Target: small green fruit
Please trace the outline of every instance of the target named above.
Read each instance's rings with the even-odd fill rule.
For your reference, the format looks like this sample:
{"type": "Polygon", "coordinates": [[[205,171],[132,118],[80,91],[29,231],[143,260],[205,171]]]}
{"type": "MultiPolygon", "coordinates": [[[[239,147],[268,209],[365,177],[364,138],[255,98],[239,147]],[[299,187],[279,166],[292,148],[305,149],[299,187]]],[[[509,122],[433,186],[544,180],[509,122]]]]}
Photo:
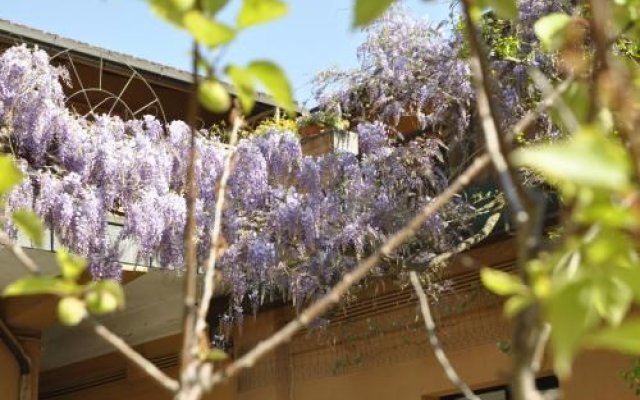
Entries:
{"type": "Polygon", "coordinates": [[[211,80],[205,80],[199,85],[198,92],[199,99],[203,106],[212,112],[220,114],[225,112],[231,107],[231,99],[227,90],[219,81],[211,80]]]}
{"type": "Polygon", "coordinates": [[[87,310],[83,301],[75,297],[65,297],[59,301],[57,308],[58,319],[63,325],[74,326],[80,323],[87,315],[87,310]]]}

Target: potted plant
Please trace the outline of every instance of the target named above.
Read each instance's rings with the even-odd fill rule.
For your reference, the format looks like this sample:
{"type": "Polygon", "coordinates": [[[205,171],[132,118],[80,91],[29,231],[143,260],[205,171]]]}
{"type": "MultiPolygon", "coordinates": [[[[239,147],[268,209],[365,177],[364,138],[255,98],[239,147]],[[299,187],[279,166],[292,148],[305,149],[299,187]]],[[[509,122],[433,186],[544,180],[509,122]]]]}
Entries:
{"type": "Polygon", "coordinates": [[[325,111],[319,111],[299,117],[297,121],[298,134],[303,137],[318,135],[327,131],[346,131],[349,127],[349,122],[334,113],[325,111]]]}

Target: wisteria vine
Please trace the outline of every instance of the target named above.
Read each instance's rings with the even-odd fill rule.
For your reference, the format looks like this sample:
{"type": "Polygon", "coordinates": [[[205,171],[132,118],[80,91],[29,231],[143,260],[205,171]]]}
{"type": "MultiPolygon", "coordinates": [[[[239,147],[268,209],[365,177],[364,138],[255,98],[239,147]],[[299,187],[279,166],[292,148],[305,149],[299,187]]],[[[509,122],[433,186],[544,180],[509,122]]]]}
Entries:
{"type": "MultiPolygon", "coordinates": [[[[435,140],[416,141],[404,146],[389,146],[384,123],[370,123],[358,125],[361,154],[336,153],[318,157],[303,156],[298,138],[293,132],[271,130],[264,135],[239,142],[236,165],[228,187],[229,207],[225,210],[223,234],[228,245],[219,269],[232,290],[234,311],[240,313],[244,301],[256,306],[268,298],[281,295],[301,305],[321,294],[364,256],[448,185],[441,166],[443,147],[435,140]]],[[[88,258],[94,278],[118,277],[122,271],[118,260],[126,242],[136,243],[140,260],[153,258],[159,267],[180,269],[183,263],[183,239],[186,211],[184,198],[185,174],[190,128],[179,120],[164,126],[151,116],[126,122],[115,116],[83,117],[65,108],[63,86],[66,71],[50,65],[46,52],[21,46],[8,49],[0,58],[0,116],[3,145],[16,156],[28,178],[8,196],[5,213],[18,209],[32,209],[41,217],[63,245],[88,258]],[[108,221],[115,213],[122,216],[124,227],[118,238],[108,236],[108,221]]],[[[201,262],[206,256],[215,200],[215,188],[226,152],[217,140],[198,138],[197,188],[198,245],[201,262]]],[[[428,258],[449,248],[459,239],[471,214],[471,207],[461,200],[453,203],[428,222],[415,241],[403,250],[403,256],[428,258]]],[[[4,228],[15,234],[9,223],[4,228]]]]}
{"type": "MultiPolygon", "coordinates": [[[[402,3],[398,1],[383,17],[367,28],[367,37],[357,51],[359,65],[351,70],[329,69],[318,74],[314,80],[316,99],[322,108],[333,110],[352,120],[368,121],[374,118],[385,122],[390,126],[389,133],[393,138],[402,133],[394,128],[402,117],[414,117],[421,132],[430,137],[437,137],[447,143],[451,160],[454,164],[473,155],[481,136],[475,108],[475,96],[471,81],[471,73],[467,59],[469,51],[462,22],[456,17],[451,21],[435,24],[412,15],[402,3]]],[[[564,0],[519,0],[519,21],[498,20],[492,13],[485,13],[482,19],[483,30],[491,51],[490,63],[498,85],[495,92],[499,96],[505,125],[511,126],[538,103],[540,96],[528,76],[527,70],[531,67],[538,68],[554,79],[559,76],[554,56],[542,50],[533,30],[533,24],[540,16],[559,11],[571,11],[572,4],[564,0]]],[[[559,137],[560,132],[546,114],[538,119],[532,135],[526,135],[529,141],[559,137]]]]}

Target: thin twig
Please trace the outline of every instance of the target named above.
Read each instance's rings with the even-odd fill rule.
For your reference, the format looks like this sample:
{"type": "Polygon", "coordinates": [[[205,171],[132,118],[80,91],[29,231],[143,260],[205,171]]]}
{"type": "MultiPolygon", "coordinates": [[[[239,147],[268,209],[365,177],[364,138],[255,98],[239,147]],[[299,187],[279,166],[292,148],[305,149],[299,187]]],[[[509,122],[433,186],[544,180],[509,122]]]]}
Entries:
{"type": "Polygon", "coordinates": [[[590,32],[592,36],[595,49],[592,64],[592,70],[589,99],[589,107],[587,115],[588,122],[593,122],[597,119],[601,105],[599,101],[601,93],[600,89],[601,79],[605,74],[609,68],[608,49],[610,38],[607,27],[607,22],[611,20],[610,10],[608,2],[600,0],[590,0],[589,3],[592,13],[590,20],[590,32]]]}
{"type": "Polygon", "coordinates": [[[466,383],[460,378],[447,356],[440,342],[436,332],[436,326],[432,317],[428,301],[418,277],[416,271],[410,271],[410,280],[418,297],[421,311],[425,324],[428,337],[436,358],[440,364],[448,378],[468,400],[482,400],[476,396],[466,383]]]}
{"type": "MultiPolygon", "coordinates": [[[[495,86],[491,80],[491,72],[485,50],[473,17],[471,0],[462,0],[463,9],[472,57],[471,64],[474,71],[475,94],[488,152],[499,178],[501,186],[515,218],[517,243],[517,265],[519,274],[525,283],[529,283],[526,265],[529,260],[537,255],[540,247],[542,232],[542,208],[540,203],[529,197],[514,173],[507,160],[511,145],[504,134],[498,115],[498,108],[493,95],[495,86]]],[[[533,304],[518,314],[514,320],[513,341],[512,390],[515,400],[541,400],[542,396],[535,386],[535,372],[532,368],[541,330],[539,305],[533,304]]]]}
{"type": "MultiPolygon", "coordinates": [[[[629,104],[635,104],[633,88],[637,86],[629,80],[629,73],[620,69],[620,64],[610,61],[610,47],[620,35],[612,35],[611,28],[613,19],[611,6],[608,1],[596,0],[589,0],[591,8],[591,30],[595,47],[593,62],[589,112],[588,116],[589,122],[594,122],[599,115],[602,99],[613,97],[617,97],[617,101],[625,104],[620,108],[628,110],[626,117],[631,120],[631,124],[623,119],[615,126],[626,140],[634,167],[636,181],[640,180],[640,136],[636,130],[638,118],[637,106],[629,106],[629,104]]],[[[620,120],[615,106],[607,105],[614,113],[614,119],[620,120]]],[[[627,25],[623,31],[633,26],[627,25]]]]}
{"type": "MultiPolygon", "coordinates": [[[[89,322],[93,324],[95,333],[113,346],[118,351],[129,360],[139,367],[145,373],[171,392],[175,392],[178,388],[178,382],[166,375],[153,364],[127,344],[124,340],[93,318],[89,318],[89,322]]],[[[24,266],[34,275],[39,274],[40,270],[39,266],[33,261],[33,259],[24,252],[21,247],[8,237],[4,232],[0,231],[0,240],[1,244],[12,250],[13,253],[24,266]]]]}
{"type": "Polygon", "coordinates": [[[175,393],[179,388],[179,382],[167,375],[162,371],[153,363],[130,347],[121,337],[111,331],[95,319],[91,318],[89,320],[93,327],[93,329],[96,334],[115,348],[142,371],[152,378],[170,392],[175,393]]]}
{"type": "Polygon", "coordinates": [[[551,98],[555,92],[557,95],[555,101],[555,106],[563,123],[569,132],[574,132],[579,128],[579,123],[574,114],[565,102],[560,96],[560,88],[564,91],[569,87],[568,80],[565,81],[556,87],[554,88],[548,78],[541,72],[537,69],[531,69],[530,75],[534,83],[541,91],[545,98],[551,98]]]}
{"type": "Polygon", "coordinates": [[[485,89],[486,81],[481,65],[476,56],[472,61],[473,70],[475,70],[476,90],[476,97],[480,119],[483,129],[486,145],[486,149],[491,158],[494,167],[498,175],[501,186],[512,209],[518,224],[526,223],[528,216],[512,171],[504,154],[504,150],[501,141],[502,136],[499,126],[493,116],[491,102],[489,94],[485,89]]]}
{"type": "MultiPolygon", "coordinates": [[[[219,241],[221,230],[223,213],[226,195],[226,188],[232,171],[235,152],[234,150],[230,150],[225,161],[217,193],[214,217],[214,225],[211,234],[211,241],[209,254],[205,262],[205,272],[202,295],[201,295],[195,327],[195,333],[196,337],[200,337],[204,332],[207,326],[206,319],[209,308],[215,289],[215,281],[214,277],[218,258],[219,248],[219,241]]],[[[239,115],[234,118],[233,126],[230,137],[230,144],[235,150],[235,145],[238,137],[238,132],[242,124],[242,119],[239,115]]]]}
{"type": "Polygon", "coordinates": [[[455,248],[450,251],[440,254],[429,261],[425,270],[430,270],[442,266],[454,257],[465,251],[469,250],[472,247],[486,238],[492,233],[500,218],[500,213],[496,213],[489,216],[480,232],[466,239],[455,246],[455,248]]]}
{"type": "MultiPolygon", "coordinates": [[[[538,70],[532,70],[531,75],[535,83],[541,90],[544,98],[538,103],[535,109],[527,113],[512,129],[508,135],[507,140],[511,141],[518,134],[530,126],[541,114],[554,105],[566,105],[561,97],[569,88],[575,79],[574,76],[570,76],[554,88],[553,87],[549,88],[540,80],[536,80],[537,76],[538,70]]],[[[575,117],[571,114],[574,119],[564,121],[565,125],[575,121],[575,117]]],[[[569,130],[573,131],[570,126],[568,126],[569,130]]]]}
{"type": "Polygon", "coordinates": [[[40,274],[40,269],[38,265],[25,253],[21,246],[16,243],[2,230],[0,230],[0,244],[8,249],[20,263],[24,267],[28,270],[28,272],[34,275],[40,274]]]}
{"type": "Polygon", "coordinates": [[[505,154],[511,145],[506,141],[507,136],[502,131],[502,127],[497,120],[498,108],[491,94],[495,85],[491,82],[489,68],[484,49],[480,40],[478,31],[471,15],[471,7],[470,0],[463,0],[463,7],[472,57],[470,62],[473,72],[476,100],[486,143],[486,149],[497,173],[503,190],[512,209],[518,224],[526,223],[528,216],[519,186],[514,177],[513,172],[508,163],[505,154]]]}
{"type": "Polygon", "coordinates": [[[540,371],[544,357],[546,347],[551,331],[551,325],[548,323],[544,323],[541,331],[539,335],[538,340],[534,354],[532,364],[532,368],[536,373],[540,371]]]}
{"type": "Polygon", "coordinates": [[[382,257],[389,256],[400,246],[414,235],[423,225],[427,220],[468,184],[476,176],[490,164],[490,158],[484,154],[476,159],[450,186],[431,202],[427,205],[403,228],[397,232],[376,252],[364,260],[350,272],[344,275],[342,279],[325,295],[302,312],[297,317],[267,339],[259,343],[251,350],[223,369],[210,376],[204,384],[209,389],[244,370],[251,367],[264,356],[282,344],[289,341],[297,331],[304,327],[322,315],[338,303],[351,287],[366,276],[370,270],[378,264],[382,257]]]}
{"type": "Polygon", "coordinates": [[[183,326],[182,330],[183,336],[180,370],[180,382],[181,390],[187,387],[191,387],[195,382],[195,377],[193,373],[193,361],[197,359],[195,352],[197,348],[197,339],[194,333],[197,309],[197,231],[195,211],[197,192],[195,172],[197,157],[197,138],[195,125],[198,113],[198,102],[197,93],[199,81],[198,72],[199,45],[194,40],[193,45],[192,70],[192,85],[189,97],[188,112],[188,121],[191,131],[189,155],[186,183],[186,198],[187,220],[184,233],[185,268],[184,285],[184,303],[183,326]]]}

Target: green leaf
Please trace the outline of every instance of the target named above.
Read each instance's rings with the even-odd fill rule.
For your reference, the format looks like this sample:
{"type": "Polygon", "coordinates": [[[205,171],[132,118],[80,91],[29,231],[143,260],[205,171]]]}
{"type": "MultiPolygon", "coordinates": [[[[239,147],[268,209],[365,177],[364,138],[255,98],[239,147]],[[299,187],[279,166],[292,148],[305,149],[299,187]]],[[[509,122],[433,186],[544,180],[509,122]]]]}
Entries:
{"type": "Polygon", "coordinates": [[[216,362],[223,361],[229,358],[228,354],[221,349],[215,348],[211,348],[208,353],[204,354],[204,360],[207,360],[212,362],[216,362]]]}
{"type": "Polygon", "coordinates": [[[613,277],[613,273],[618,270],[612,267],[629,267],[634,263],[630,258],[636,244],[628,236],[616,229],[608,229],[600,228],[598,232],[587,235],[583,239],[584,251],[583,249],[584,259],[583,263],[588,265],[600,267],[602,271],[592,270],[594,279],[601,278],[609,279],[613,277]],[[595,272],[599,272],[596,276],[595,272]]]}
{"type": "Polygon", "coordinates": [[[0,195],[7,193],[12,187],[20,183],[23,179],[23,175],[21,171],[17,168],[12,157],[7,155],[2,155],[0,158],[0,195]]]}
{"type": "Polygon", "coordinates": [[[20,279],[8,285],[4,290],[3,295],[6,296],[19,296],[43,294],[51,294],[63,296],[76,294],[81,288],[73,282],[66,281],[57,277],[47,276],[29,276],[20,279]]]}
{"type": "Polygon", "coordinates": [[[293,114],[295,111],[295,107],[292,88],[285,74],[279,66],[269,61],[262,60],[258,60],[250,63],[247,68],[249,72],[255,76],[263,85],[279,105],[285,109],[288,113],[293,114]]]}
{"type": "Polygon", "coordinates": [[[509,355],[511,352],[511,343],[506,341],[498,341],[496,344],[496,346],[500,352],[506,355],[509,355]]]}
{"type": "Polygon", "coordinates": [[[157,16],[174,25],[181,28],[183,27],[183,18],[184,12],[180,8],[175,5],[173,0],[146,0],[152,10],[157,16]]]}
{"type": "Polygon", "coordinates": [[[512,156],[513,162],[517,165],[532,168],[553,182],[557,182],[566,194],[573,193],[576,185],[611,190],[624,190],[630,185],[631,165],[628,154],[620,143],[612,137],[606,135],[593,127],[585,127],[566,140],[553,143],[521,148],[515,151],[512,156]]]}
{"type": "Polygon", "coordinates": [[[76,281],[84,271],[87,267],[87,263],[85,259],[79,256],[74,255],[64,248],[61,248],[56,251],[56,259],[61,271],[64,278],[70,281],[76,281]]]}
{"type": "Polygon", "coordinates": [[[518,11],[517,6],[515,0],[481,0],[479,5],[483,8],[489,8],[493,10],[499,18],[510,20],[516,20],[518,17],[518,11]]]}
{"type": "Polygon", "coordinates": [[[482,268],[480,272],[481,281],[488,290],[494,293],[502,296],[518,294],[526,294],[528,291],[526,287],[517,276],[506,272],[489,268],[482,268]]]}
{"type": "Polygon", "coordinates": [[[74,326],[80,323],[87,315],[87,311],[83,301],[75,297],[65,297],[59,301],[57,308],[58,319],[63,325],[74,326]]]}
{"type": "Polygon", "coordinates": [[[94,282],[88,287],[88,290],[85,296],[86,305],[90,312],[94,314],[103,314],[110,313],[118,309],[122,309],[125,304],[125,299],[124,292],[120,284],[113,280],[102,280],[104,281],[94,282]]]}
{"type": "Polygon", "coordinates": [[[625,283],[617,279],[613,279],[608,276],[606,276],[601,279],[595,279],[592,291],[592,300],[595,309],[601,317],[607,321],[610,325],[619,325],[626,315],[633,298],[633,292],[625,283]]]}
{"type": "Polygon", "coordinates": [[[519,295],[514,295],[507,300],[504,305],[504,313],[507,317],[512,318],[516,316],[531,304],[533,300],[531,296],[519,295]]]}
{"type": "MultiPolygon", "coordinates": [[[[582,122],[586,122],[588,118],[590,105],[590,86],[584,82],[578,81],[571,84],[566,92],[562,94],[562,98],[578,121],[582,122]]],[[[558,117],[556,120],[562,123],[562,118],[558,117]]],[[[553,109],[554,113],[558,110],[553,109]]]]}
{"type": "Polygon", "coordinates": [[[196,41],[211,48],[215,48],[219,46],[230,42],[235,36],[235,31],[226,25],[215,21],[209,18],[199,11],[195,10],[191,10],[184,15],[183,20],[184,25],[186,28],[193,36],[196,41]]]}
{"type": "Polygon", "coordinates": [[[585,347],[594,348],[604,348],[630,354],[640,354],[640,319],[636,318],[624,322],[616,327],[607,327],[585,337],[584,342],[585,347]]]}
{"type": "Polygon", "coordinates": [[[562,13],[553,13],[542,17],[535,22],[534,26],[534,30],[544,48],[550,51],[555,51],[559,49],[564,45],[565,37],[565,32],[571,20],[569,15],[562,13]]]}
{"type": "Polygon", "coordinates": [[[18,210],[13,213],[12,216],[13,223],[17,226],[19,230],[27,235],[31,241],[39,247],[42,246],[44,227],[42,222],[38,215],[31,211],[25,210],[18,210]]]}
{"type": "Polygon", "coordinates": [[[185,11],[189,10],[195,6],[196,0],[171,0],[171,2],[175,8],[181,11],[185,11]]]}
{"type": "Polygon", "coordinates": [[[282,17],[288,13],[288,6],[285,2],[278,0],[243,0],[243,4],[237,19],[237,24],[239,28],[245,28],[259,24],[265,23],[282,17]]]}
{"type": "Polygon", "coordinates": [[[545,304],[546,316],[547,320],[551,325],[551,341],[554,352],[554,369],[559,376],[565,377],[569,375],[573,358],[585,334],[597,321],[596,315],[590,303],[590,292],[591,286],[589,282],[582,280],[566,284],[554,291],[545,304]]]}
{"type": "Polygon", "coordinates": [[[204,107],[213,112],[218,114],[226,112],[230,108],[231,100],[229,93],[222,83],[215,80],[209,79],[200,83],[198,90],[198,96],[201,103],[204,107]]]}
{"type": "Polygon", "coordinates": [[[636,302],[640,303],[640,266],[634,265],[629,268],[615,268],[613,272],[615,276],[624,281],[632,292],[634,296],[636,302]]]}
{"type": "MultiPolygon", "coordinates": [[[[609,227],[628,229],[630,228],[639,227],[640,221],[638,210],[611,202],[610,197],[605,201],[594,201],[590,203],[583,204],[583,207],[577,207],[573,213],[573,220],[584,225],[590,225],[596,223],[609,227]]],[[[603,195],[610,196],[610,192],[603,192],[603,195]]]]}
{"type": "Polygon", "coordinates": [[[215,15],[221,10],[228,4],[229,0],[202,0],[201,2],[203,10],[208,14],[212,16],[215,15]]]}
{"type": "Polygon", "coordinates": [[[245,114],[249,114],[254,106],[255,100],[255,78],[247,69],[234,65],[230,65],[225,70],[225,72],[232,82],[235,88],[242,107],[245,114]]]}
{"type": "Polygon", "coordinates": [[[379,17],[390,7],[394,0],[356,0],[355,3],[353,27],[361,27],[369,24],[379,17]]]}

